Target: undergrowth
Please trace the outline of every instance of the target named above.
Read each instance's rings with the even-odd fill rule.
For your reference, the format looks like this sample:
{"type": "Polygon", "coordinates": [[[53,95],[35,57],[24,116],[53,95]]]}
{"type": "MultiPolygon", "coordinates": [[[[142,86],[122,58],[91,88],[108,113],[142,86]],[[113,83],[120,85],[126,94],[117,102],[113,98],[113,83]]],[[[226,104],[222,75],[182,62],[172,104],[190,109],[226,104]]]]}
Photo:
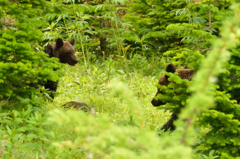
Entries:
{"type": "MultiPolygon", "coordinates": [[[[144,65],[144,61],[140,64],[133,60],[121,59],[117,59],[109,58],[108,60],[104,61],[99,60],[92,64],[89,64],[86,68],[81,61],[77,66],[73,67],[66,65],[63,69],[66,73],[64,77],[60,80],[59,86],[57,91],[58,95],[51,104],[51,102],[47,103],[49,109],[61,108],[62,105],[70,101],[82,102],[93,108],[96,114],[106,114],[112,122],[116,124],[120,124],[125,122],[129,120],[129,110],[128,106],[122,99],[117,96],[112,94],[107,87],[109,83],[113,80],[118,80],[124,82],[126,86],[130,88],[134,93],[135,98],[138,100],[141,106],[145,111],[144,117],[146,120],[146,127],[151,129],[158,130],[161,126],[168,118],[168,113],[165,113],[161,110],[157,110],[151,105],[151,101],[155,94],[156,90],[156,85],[159,78],[163,74],[163,69],[160,69],[153,65],[144,65]],[[138,64],[138,68],[134,67],[138,64]],[[152,72],[148,71],[152,69],[152,72]]],[[[165,64],[160,62],[161,61],[155,63],[159,65],[165,66],[165,64]]],[[[146,59],[146,64],[148,63],[146,59]]]]}
{"type": "MultiPolygon", "coordinates": [[[[131,109],[130,104],[126,101],[125,97],[121,97],[119,93],[112,93],[108,84],[115,80],[123,82],[124,88],[119,85],[123,90],[128,89],[133,92],[133,101],[139,101],[134,106],[141,109],[143,113],[141,118],[144,128],[152,133],[156,134],[161,127],[168,119],[171,114],[155,108],[151,105],[151,101],[155,94],[156,90],[156,85],[159,78],[163,73],[161,67],[165,67],[165,61],[160,59],[149,61],[140,56],[130,59],[110,58],[106,60],[96,60],[95,62],[85,65],[83,60],[79,56],[80,62],[75,66],[64,65],[63,70],[66,74],[60,79],[56,97],[53,101],[46,101],[39,110],[27,101],[21,101],[21,105],[27,105],[20,110],[14,110],[14,106],[19,104],[14,102],[4,101],[1,102],[1,120],[2,126],[0,131],[2,135],[2,142],[1,146],[4,151],[0,152],[1,157],[8,158],[33,158],[37,157],[50,158],[85,158],[88,152],[80,146],[73,148],[71,144],[80,140],[84,143],[87,138],[79,136],[75,129],[78,124],[73,121],[68,124],[50,124],[49,119],[49,112],[56,112],[56,110],[63,110],[63,112],[68,112],[61,105],[71,101],[83,102],[93,109],[83,119],[100,120],[102,116],[106,119],[108,124],[113,124],[113,129],[125,126],[132,127],[139,126],[135,121],[134,117],[131,113],[131,109]],[[143,58],[142,63],[137,63],[135,58],[143,58]],[[3,108],[6,106],[12,107],[12,110],[8,111],[3,108]]],[[[72,110],[72,114],[82,113],[76,110],[72,110]]],[[[58,122],[65,118],[68,122],[65,116],[53,122],[58,122]]],[[[137,132],[142,134],[141,128],[137,132]]],[[[102,151],[108,153],[108,149],[102,151]]],[[[118,131],[123,131],[123,128],[118,131]]],[[[99,128],[99,131],[103,128],[99,128]]],[[[99,158],[95,156],[94,158],[99,158]]]]}

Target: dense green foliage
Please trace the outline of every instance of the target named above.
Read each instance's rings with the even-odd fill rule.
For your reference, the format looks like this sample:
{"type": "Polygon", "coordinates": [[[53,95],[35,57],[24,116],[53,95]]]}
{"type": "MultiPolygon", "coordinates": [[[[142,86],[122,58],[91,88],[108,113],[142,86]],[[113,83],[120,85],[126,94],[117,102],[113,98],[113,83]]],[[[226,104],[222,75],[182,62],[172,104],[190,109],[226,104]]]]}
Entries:
{"type": "Polygon", "coordinates": [[[106,0],[102,1],[94,0],[83,1],[79,0],[37,0],[18,1],[0,0],[0,100],[0,124],[0,156],[4,158],[164,158],[174,159],[207,158],[239,158],[239,136],[240,114],[239,101],[240,79],[239,54],[240,6],[233,0],[228,1],[222,0],[215,1],[209,0],[202,1],[170,0],[106,0]],[[44,46],[54,41],[59,37],[65,39],[76,38],[75,48],[78,58],[82,60],[75,68],[71,68],[67,65],[63,67],[55,58],[50,58],[42,51],[44,46]],[[192,81],[182,80],[175,74],[167,73],[173,82],[167,86],[158,86],[165,94],[157,97],[168,103],[156,110],[150,102],[155,93],[157,80],[164,72],[167,63],[173,63],[179,68],[187,67],[193,68],[196,73],[192,81]],[[42,82],[49,80],[57,81],[62,76],[58,90],[59,94],[52,103],[42,100],[40,92],[42,82]],[[62,111],[61,105],[72,100],[85,102],[92,108],[90,113],[84,113],[76,110],[62,111]],[[169,113],[175,112],[180,115],[180,119],[176,122],[177,130],[171,133],[158,130],[169,118],[169,113]],[[64,77],[62,72],[67,72],[64,77]]]}
{"type": "MultiPolygon", "coordinates": [[[[223,89],[221,84],[229,85],[231,88],[231,80],[227,79],[223,80],[220,77],[218,83],[215,78],[220,74],[224,72],[224,74],[231,69],[225,65],[228,65],[228,60],[230,60],[231,54],[230,50],[237,47],[239,44],[239,36],[237,32],[240,28],[239,25],[240,23],[239,18],[240,10],[239,5],[234,5],[236,6],[232,6],[235,12],[234,16],[224,21],[222,29],[221,39],[214,40],[213,47],[212,51],[209,53],[207,58],[203,60],[200,68],[195,77],[195,81],[190,90],[194,91],[194,95],[189,99],[189,105],[192,105],[192,109],[187,114],[183,113],[183,117],[185,114],[185,119],[188,119],[190,123],[194,123],[196,120],[196,116],[193,114],[202,113],[202,114],[197,124],[204,128],[209,128],[209,131],[205,134],[202,137],[200,145],[198,148],[203,151],[208,152],[211,150],[216,150],[218,154],[222,156],[222,158],[234,158],[239,157],[238,141],[240,120],[239,115],[239,106],[236,102],[236,100],[231,100],[230,95],[233,90],[229,89],[221,90],[223,89]],[[200,98],[202,100],[197,100],[200,98]],[[210,108],[210,110],[206,110],[210,108]]],[[[187,132],[188,124],[185,128],[183,134],[187,132]]],[[[238,63],[233,63],[232,66],[238,67],[238,63]]],[[[235,57],[233,55],[232,59],[235,57]]]]}
{"type": "Polygon", "coordinates": [[[40,44],[43,40],[43,34],[40,29],[45,25],[41,15],[49,11],[49,7],[50,3],[43,0],[39,1],[19,2],[13,2],[6,0],[0,0],[0,12],[2,13],[0,17],[1,21],[0,40],[0,86],[0,98],[8,98],[12,97],[14,98],[18,97],[31,98],[35,98],[35,94],[39,92],[39,84],[49,79],[55,81],[63,74],[58,71],[59,65],[56,59],[52,59],[48,58],[47,54],[42,51],[43,50],[40,44]],[[56,69],[56,71],[52,70],[56,69]]]}
{"type": "Polygon", "coordinates": [[[124,29],[125,25],[119,17],[125,14],[125,7],[126,0],[99,1],[95,1],[95,0],[73,3],[75,1],[67,0],[66,3],[56,2],[55,7],[56,11],[52,13],[47,14],[46,18],[49,22],[49,26],[44,30],[46,31],[44,35],[45,39],[52,40],[59,36],[66,37],[72,36],[76,37],[78,46],[76,46],[79,51],[86,57],[85,61],[89,61],[89,59],[95,60],[98,56],[107,56],[115,54],[121,55],[126,53],[126,50],[123,45],[123,38],[121,37],[121,33],[124,29]]]}

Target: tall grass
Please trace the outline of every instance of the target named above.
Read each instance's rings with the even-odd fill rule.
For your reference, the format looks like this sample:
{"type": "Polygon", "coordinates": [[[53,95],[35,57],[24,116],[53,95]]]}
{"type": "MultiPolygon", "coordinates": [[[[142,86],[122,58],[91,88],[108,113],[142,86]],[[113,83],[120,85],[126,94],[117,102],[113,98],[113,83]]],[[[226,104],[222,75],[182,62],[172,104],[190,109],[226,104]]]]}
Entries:
{"type": "Polygon", "coordinates": [[[62,105],[70,101],[74,101],[87,103],[90,107],[94,108],[96,114],[106,114],[112,122],[116,124],[123,123],[129,120],[129,109],[127,104],[120,98],[112,94],[107,87],[109,82],[116,79],[125,83],[134,93],[134,95],[139,102],[141,106],[144,110],[144,116],[146,120],[146,126],[157,131],[168,118],[168,113],[164,113],[163,110],[158,110],[151,105],[151,101],[154,96],[156,92],[156,85],[159,78],[163,72],[161,69],[156,68],[151,68],[155,66],[149,65],[149,69],[147,65],[144,65],[144,60],[142,64],[138,63],[133,63],[137,61],[122,59],[114,59],[110,58],[105,61],[97,61],[87,67],[85,66],[83,60],[74,67],[66,65],[63,68],[66,73],[64,77],[60,81],[59,86],[57,91],[58,95],[57,96],[52,103],[48,103],[48,108],[50,109],[61,108],[62,105]],[[150,68],[154,72],[159,72],[155,75],[152,75],[150,68]],[[134,68],[135,65],[138,65],[138,68],[134,68]]]}
{"type": "MultiPolygon", "coordinates": [[[[18,111],[10,110],[11,118],[3,113],[1,117],[2,123],[12,123],[6,127],[0,127],[1,140],[3,144],[0,145],[4,150],[0,155],[5,158],[42,158],[85,158],[88,153],[86,150],[89,145],[82,145],[81,143],[87,143],[87,136],[82,136],[75,130],[78,123],[82,121],[84,125],[88,120],[98,126],[105,122],[111,130],[117,129],[121,132],[126,132],[129,128],[137,133],[136,137],[141,139],[141,135],[145,135],[145,130],[156,135],[161,126],[167,121],[170,115],[168,112],[154,108],[151,104],[151,100],[154,96],[156,92],[156,85],[159,78],[163,72],[164,63],[160,59],[149,61],[139,55],[130,60],[119,58],[110,58],[106,60],[97,60],[93,63],[87,63],[86,67],[83,57],[79,57],[80,61],[76,66],[65,65],[63,68],[65,75],[60,79],[56,97],[52,102],[46,101],[45,106],[40,109],[42,113],[34,112],[30,106],[27,110],[18,111]],[[90,113],[84,114],[84,116],[68,124],[64,124],[60,125],[54,124],[49,125],[48,119],[49,117],[49,112],[55,112],[60,109],[69,114],[56,119],[67,123],[68,119],[70,113],[61,106],[70,101],[84,102],[94,110],[90,113]],[[132,113],[131,109],[132,107],[122,95],[114,94],[109,88],[109,83],[115,80],[123,82],[123,86],[133,92],[132,98],[137,103],[136,107],[141,108],[142,112],[143,129],[136,130],[130,127],[123,128],[120,126],[135,124],[136,118],[132,113]],[[71,148],[75,144],[81,147],[71,148]],[[98,121],[100,123],[94,123],[98,121]]],[[[76,110],[72,110],[73,117],[83,114],[76,110]]],[[[94,126],[90,127],[83,125],[84,130],[89,131],[94,130],[94,126]]],[[[101,151],[107,154],[108,150],[101,151]]],[[[13,108],[16,103],[12,103],[13,108]]],[[[94,143],[98,145],[100,141],[94,143]]],[[[97,146],[92,146],[91,149],[97,146]]],[[[103,132],[101,135],[105,135],[103,132]]]]}

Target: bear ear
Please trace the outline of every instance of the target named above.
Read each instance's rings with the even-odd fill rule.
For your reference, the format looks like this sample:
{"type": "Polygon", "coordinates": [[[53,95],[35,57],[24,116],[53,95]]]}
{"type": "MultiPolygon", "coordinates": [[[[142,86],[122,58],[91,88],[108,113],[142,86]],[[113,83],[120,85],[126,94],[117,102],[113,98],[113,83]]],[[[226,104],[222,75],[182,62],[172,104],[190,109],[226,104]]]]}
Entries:
{"type": "Polygon", "coordinates": [[[166,71],[169,72],[173,73],[177,70],[176,69],[175,65],[171,64],[170,64],[166,67],[166,71]]]}
{"type": "Polygon", "coordinates": [[[53,50],[51,45],[48,45],[46,49],[43,51],[48,54],[50,58],[54,56],[53,54],[53,50]]]}
{"type": "Polygon", "coordinates": [[[63,45],[63,40],[60,38],[59,37],[56,41],[56,49],[58,49],[62,47],[63,45]]]}
{"type": "MultiPolygon", "coordinates": [[[[169,64],[166,69],[166,72],[170,72],[173,73],[177,70],[176,69],[175,65],[171,64],[169,64]]],[[[165,76],[168,81],[169,76],[165,75],[165,76]]]]}
{"type": "Polygon", "coordinates": [[[75,43],[75,38],[73,38],[70,40],[70,44],[74,45],[75,43]]]}

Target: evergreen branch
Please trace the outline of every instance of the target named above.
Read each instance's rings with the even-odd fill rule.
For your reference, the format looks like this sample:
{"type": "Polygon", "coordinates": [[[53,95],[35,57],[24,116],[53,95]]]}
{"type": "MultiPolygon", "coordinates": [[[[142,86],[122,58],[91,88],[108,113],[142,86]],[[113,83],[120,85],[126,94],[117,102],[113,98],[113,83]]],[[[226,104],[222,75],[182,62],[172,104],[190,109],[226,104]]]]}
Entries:
{"type": "Polygon", "coordinates": [[[210,32],[212,35],[212,18],[211,11],[209,11],[209,26],[210,32]]]}
{"type": "Polygon", "coordinates": [[[214,89],[211,84],[215,83],[216,80],[212,80],[221,72],[224,63],[226,63],[230,58],[230,53],[226,50],[234,48],[237,42],[237,38],[238,34],[233,31],[239,29],[240,20],[238,19],[240,13],[239,4],[233,5],[233,9],[235,13],[233,17],[228,20],[224,21],[223,26],[222,38],[214,41],[213,46],[213,50],[209,53],[207,59],[203,60],[200,69],[196,75],[194,84],[189,88],[195,93],[190,97],[188,106],[183,112],[180,117],[181,120],[178,122],[183,122],[184,119],[187,119],[184,128],[180,142],[182,144],[186,143],[186,137],[189,132],[188,132],[192,125],[196,119],[196,112],[197,114],[213,105],[213,96],[211,93],[214,89]]]}

